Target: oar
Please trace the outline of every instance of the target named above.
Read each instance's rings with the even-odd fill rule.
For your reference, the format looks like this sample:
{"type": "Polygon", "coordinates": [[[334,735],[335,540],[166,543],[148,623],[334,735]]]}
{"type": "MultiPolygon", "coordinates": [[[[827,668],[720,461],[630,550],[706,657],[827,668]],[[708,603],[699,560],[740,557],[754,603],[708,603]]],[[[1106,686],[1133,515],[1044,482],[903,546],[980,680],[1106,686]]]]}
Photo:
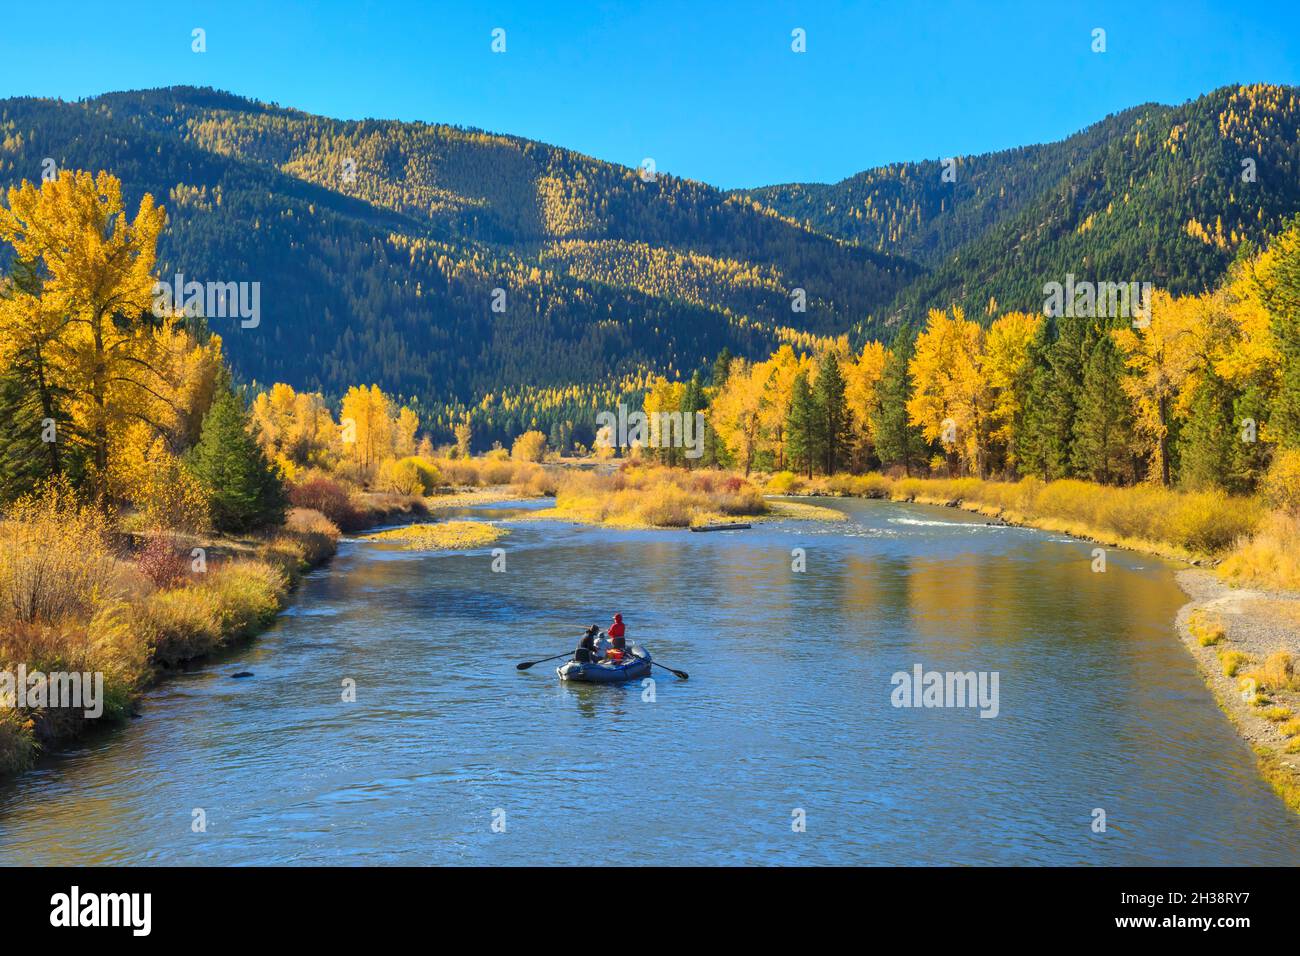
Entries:
{"type": "Polygon", "coordinates": [[[556,656],[536,661],[526,662],[516,664],[517,670],[526,670],[537,664],[555,660],[572,654],[572,652],[567,652],[556,656]]]}
{"type": "Polygon", "coordinates": [[[689,675],[684,671],[670,668],[655,661],[651,660],[651,663],[655,666],[657,666],[669,671],[682,680],[689,680],[689,675]]]}

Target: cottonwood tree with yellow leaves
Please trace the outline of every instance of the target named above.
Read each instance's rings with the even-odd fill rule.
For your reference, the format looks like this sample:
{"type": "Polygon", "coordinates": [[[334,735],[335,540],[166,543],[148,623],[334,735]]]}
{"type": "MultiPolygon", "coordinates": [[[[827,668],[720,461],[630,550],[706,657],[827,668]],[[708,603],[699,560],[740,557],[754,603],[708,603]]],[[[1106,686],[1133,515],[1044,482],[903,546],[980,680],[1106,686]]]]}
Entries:
{"type": "Polygon", "coordinates": [[[71,402],[70,438],[87,446],[95,483],[102,483],[109,467],[111,430],[133,419],[149,419],[151,402],[166,399],[159,393],[152,332],[159,324],[152,314],[156,242],[166,217],[148,193],[142,198],[135,219],[128,219],[122,201],[120,182],[109,174],[63,171],[57,179],[43,182],[39,188],[28,182],[8,191],[8,208],[0,210],[0,237],[12,245],[17,260],[37,267],[40,288],[25,302],[40,336],[48,330],[51,363],[71,402]]]}
{"type": "Polygon", "coordinates": [[[991,394],[984,368],[983,332],[977,323],[966,320],[961,307],[955,307],[949,312],[931,311],[926,329],[918,336],[909,371],[913,384],[913,394],[906,404],[910,420],[921,427],[926,440],[940,443],[947,453],[976,475],[984,477],[986,473],[989,422],[991,411],[991,394]]]}

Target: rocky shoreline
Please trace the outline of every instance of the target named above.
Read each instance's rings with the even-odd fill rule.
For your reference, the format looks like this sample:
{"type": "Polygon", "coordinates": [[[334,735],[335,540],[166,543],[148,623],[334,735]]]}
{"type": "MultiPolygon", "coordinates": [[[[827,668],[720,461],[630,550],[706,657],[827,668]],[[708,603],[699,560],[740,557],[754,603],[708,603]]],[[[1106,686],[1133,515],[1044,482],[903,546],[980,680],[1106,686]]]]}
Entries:
{"type": "Polygon", "coordinates": [[[1175,628],[1226,716],[1255,752],[1261,772],[1293,810],[1300,813],[1300,747],[1283,731],[1288,722],[1267,716],[1276,706],[1300,711],[1300,694],[1293,690],[1270,689],[1262,705],[1245,675],[1278,651],[1300,660],[1300,595],[1293,593],[1234,588],[1224,583],[1212,572],[1193,567],[1176,572],[1176,580],[1190,600],[1177,613],[1175,628]],[[1207,619],[1222,630],[1222,639],[1208,645],[1203,641],[1207,619]],[[1230,653],[1247,657],[1236,672],[1230,675],[1224,659],[1230,653]]]}

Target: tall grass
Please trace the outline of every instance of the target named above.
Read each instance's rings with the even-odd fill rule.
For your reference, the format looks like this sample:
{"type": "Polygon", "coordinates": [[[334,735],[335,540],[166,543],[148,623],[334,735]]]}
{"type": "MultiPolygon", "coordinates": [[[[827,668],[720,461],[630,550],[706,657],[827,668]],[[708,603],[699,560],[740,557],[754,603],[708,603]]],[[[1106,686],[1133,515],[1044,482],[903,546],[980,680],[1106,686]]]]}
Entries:
{"type": "Polygon", "coordinates": [[[866,497],[881,497],[961,507],[1095,539],[1157,551],[1170,551],[1187,556],[1220,556],[1259,527],[1266,512],[1256,499],[1229,496],[1217,491],[1187,492],[1150,485],[1116,487],[1069,479],[1045,483],[1032,477],[1016,482],[983,481],[975,478],[936,479],[890,478],[876,473],[862,476],[839,475],[808,482],[809,491],[866,497]]]}
{"type": "Polygon", "coordinates": [[[587,472],[571,472],[560,478],[556,492],[556,512],[559,516],[590,523],[630,527],[681,528],[726,517],[761,515],[768,510],[760,490],[746,479],[716,470],[689,471],[660,467],[627,466],[612,474],[604,475],[587,472]]]}
{"type": "Polygon", "coordinates": [[[1300,590],[1300,517],[1291,512],[1275,512],[1267,517],[1254,534],[1244,538],[1220,566],[1217,573],[1227,582],[1240,585],[1291,590],[1300,590]]]}
{"type": "Polygon", "coordinates": [[[55,480],[41,491],[23,497],[9,507],[0,534],[0,619],[26,623],[59,621],[89,615],[99,603],[112,597],[121,588],[109,517],[91,505],[78,499],[65,480],[55,480]]]}

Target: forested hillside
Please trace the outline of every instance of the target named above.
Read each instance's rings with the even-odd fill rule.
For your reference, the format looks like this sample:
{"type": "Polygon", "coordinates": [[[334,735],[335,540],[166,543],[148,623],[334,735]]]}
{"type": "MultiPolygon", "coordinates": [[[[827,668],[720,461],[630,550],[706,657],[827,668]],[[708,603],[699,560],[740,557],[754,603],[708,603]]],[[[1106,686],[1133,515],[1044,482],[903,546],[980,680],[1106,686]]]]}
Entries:
{"type": "Polygon", "coordinates": [[[525,140],[425,124],[334,121],[203,90],[178,89],[108,96],[79,104],[17,99],[0,104],[0,185],[39,179],[47,157],[59,168],[106,169],[121,177],[128,202],[149,191],[166,207],[170,219],[160,247],[160,273],[209,281],[261,281],[263,319],[253,330],[213,321],[239,374],[257,382],[284,381],[337,396],[350,383],[369,379],[430,406],[446,401],[472,401],[497,388],[609,381],[645,369],[670,373],[694,368],[723,348],[753,356],[802,334],[831,335],[889,300],[921,270],[912,264],[815,234],[701,184],[660,176],[646,183],[633,171],[525,140]],[[790,295],[803,289],[807,309],[792,310],[790,295]]]}
{"type": "Polygon", "coordinates": [[[653,375],[687,378],[723,350],[757,360],[785,343],[807,350],[852,330],[856,340],[893,337],[895,329],[955,303],[981,322],[1005,310],[1041,311],[1044,283],[1073,275],[1102,281],[1148,281],[1177,295],[1215,285],[1244,244],[1263,241],[1300,207],[1300,105],[1294,88],[1257,86],[1221,89],[1180,107],[1144,105],[1107,118],[1063,142],[956,159],[950,183],[940,161],[890,165],[833,185],[790,185],[730,194],[661,172],[648,182],[635,170],[525,139],[441,125],[328,119],[211,90],[181,88],[110,94],[80,103],[18,98],[0,102],[0,187],[40,178],[50,169],[107,170],[121,179],[128,206],[151,192],[169,215],[159,243],[159,273],[206,281],[261,282],[261,319],[255,328],[213,318],[237,375],[257,385],[280,381],[336,399],[353,383],[374,382],[413,405],[440,435],[467,409],[479,409],[480,434],[504,438],[520,427],[551,425],[653,375]]]}
{"type": "Polygon", "coordinates": [[[1060,142],[1026,146],[988,154],[953,157],[947,180],[943,159],[897,163],[864,171],[835,184],[794,183],[735,191],[815,230],[872,248],[903,254],[929,266],[940,264],[951,252],[1029,206],[1048,184],[1056,183],[1122,131],[1140,110],[1136,108],[1106,119],[1060,142]]]}
{"type": "MultiPolygon", "coordinates": [[[[1222,88],[1179,107],[1146,105],[1111,117],[1060,143],[956,159],[954,182],[943,182],[941,162],[902,164],[865,172],[833,186],[790,185],[753,191],[747,196],[825,233],[916,258],[932,271],[905,289],[887,311],[888,320],[916,319],[929,309],[961,304],[971,316],[985,316],[1002,309],[1042,310],[1044,284],[1073,274],[1082,281],[1149,281],[1176,294],[1195,294],[1215,285],[1245,242],[1260,244],[1300,207],[1300,97],[1295,87],[1256,86],[1222,88]]],[[[867,322],[861,330],[870,337],[881,334],[880,324],[867,322]]]]}

